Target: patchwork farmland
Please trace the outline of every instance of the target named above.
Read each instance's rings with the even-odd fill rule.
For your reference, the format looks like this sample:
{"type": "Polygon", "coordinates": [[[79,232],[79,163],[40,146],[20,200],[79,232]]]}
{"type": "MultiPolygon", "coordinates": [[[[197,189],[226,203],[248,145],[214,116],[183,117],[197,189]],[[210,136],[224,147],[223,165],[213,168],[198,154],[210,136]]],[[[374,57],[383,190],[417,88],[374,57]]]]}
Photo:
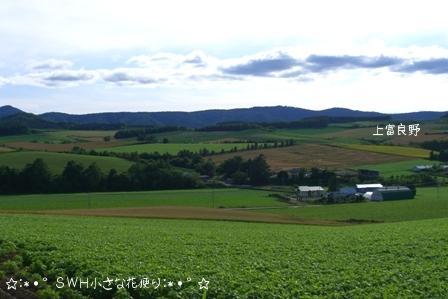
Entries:
{"type": "MultiPolygon", "coordinates": [[[[444,249],[447,240],[448,189],[442,163],[429,158],[434,151],[388,137],[374,142],[365,137],[372,129],[370,121],[347,124],[334,124],[322,129],[251,128],[246,130],[212,132],[182,129],[151,134],[151,142],[145,142],[146,136],[115,139],[116,130],[38,130],[33,134],[0,137],[0,176],[14,175],[19,180],[34,172],[41,162],[48,167],[51,188],[44,192],[7,192],[0,197],[0,296],[23,296],[27,298],[235,298],[320,298],[324,297],[345,298],[421,297],[444,298],[448,291],[445,281],[448,257],[444,249]],[[348,187],[360,183],[409,182],[417,185],[414,199],[372,202],[358,197],[347,202],[297,201],[296,185],[311,184],[324,185],[323,192],[331,194],[330,188],[348,187]],[[60,276],[100,278],[152,274],[172,282],[182,281],[182,285],[135,290],[114,288],[109,291],[100,289],[56,288],[55,283],[60,276]],[[40,283],[23,293],[9,291],[2,286],[15,276],[40,283]],[[262,173],[269,180],[259,184],[241,176],[251,174],[256,180],[262,173]],[[78,177],[81,183],[74,192],[66,181],[78,177]],[[198,290],[198,284],[203,278],[210,282],[208,290],[198,290]],[[77,166],[67,170],[68,161],[75,161],[77,166]],[[421,165],[426,171],[418,174],[413,170],[421,165]],[[360,169],[369,176],[362,179],[360,169]],[[93,162],[99,169],[88,168],[93,162]]],[[[441,129],[431,123],[429,128],[441,129]]]]}

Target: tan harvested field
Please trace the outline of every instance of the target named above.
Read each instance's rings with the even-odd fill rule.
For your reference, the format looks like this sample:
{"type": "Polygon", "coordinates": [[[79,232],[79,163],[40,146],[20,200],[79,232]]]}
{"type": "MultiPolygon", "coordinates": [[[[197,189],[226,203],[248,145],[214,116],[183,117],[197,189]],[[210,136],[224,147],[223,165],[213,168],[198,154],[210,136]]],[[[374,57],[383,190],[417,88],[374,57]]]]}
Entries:
{"type": "Polygon", "coordinates": [[[256,222],[274,223],[297,224],[324,225],[342,225],[345,223],[338,221],[314,220],[304,220],[284,214],[275,214],[255,212],[251,212],[239,210],[186,207],[161,206],[155,207],[116,208],[96,209],[57,210],[33,211],[12,211],[2,210],[0,213],[40,214],[86,216],[115,217],[148,218],[179,219],[208,220],[218,220],[235,221],[256,222]]]}
{"type": "Polygon", "coordinates": [[[277,171],[282,169],[286,169],[298,167],[307,168],[318,167],[332,169],[352,167],[352,166],[392,162],[409,160],[411,158],[398,156],[377,153],[340,148],[328,145],[310,144],[303,144],[288,147],[271,149],[265,149],[250,151],[246,151],[212,156],[211,159],[216,162],[221,162],[232,157],[237,155],[241,156],[245,159],[253,158],[260,154],[265,156],[272,170],[277,171]]]}

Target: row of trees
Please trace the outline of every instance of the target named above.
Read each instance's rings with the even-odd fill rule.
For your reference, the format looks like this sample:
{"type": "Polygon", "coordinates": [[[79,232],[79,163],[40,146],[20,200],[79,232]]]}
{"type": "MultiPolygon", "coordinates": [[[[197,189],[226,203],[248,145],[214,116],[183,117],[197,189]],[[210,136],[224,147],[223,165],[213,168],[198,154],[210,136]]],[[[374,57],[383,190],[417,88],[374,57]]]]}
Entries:
{"type": "Polygon", "coordinates": [[[41,159],[36,159],[33,163],[27,164],[21,171],[4,166],[0,167],[0,193],[5,194],[34,193],[84,192],[115,191],[129,191],[163,189],[172,189],[193,188],[200,187],[202,183],[194,173],[182,171],[174,168],[162,161],[148,161],[144,163],[135,163],[127,172],[121,173],[112,168],[107,174],[103,172],[96,163],[91,164],[86,168],[80,163],[73,161],[69,161],[61,174],[53,175],[50,171],[46,163],[41,159]]]}
{"type": "Polygon", "coordinates": [[[24,134],[28,134],[30,131],[27,127],[22,125],[18,125],[4,124],[0,123],[0,136],[19,135],[24,134]]]}
{"type": "Polygon", "coordinates": [[[448,162],[448,149],[444,150],[442,150],[439,152],[438,153],[433,151],[430,152],[430,160],[435,160],[443,162],[448,162]]]}
{"type": "Polygon", "coordinates": [[[258,185],[264,185],[269,183],[271,174],[270,168],[263,155],[260,155],[253,159],[243,160],[241,156],[236,156],[223,162],[216,170],[226,178],[232,179],[235,184],[249,184],[257,186],[258,185]]]}
{"type": "Polygon", "coordinates": [[[155,127],[137,128],[133,128],[120,130],[116,132],[114,136],[116,139],[133,138],[135,137],[139,139],[144,139],[151,135],[152,134],[168,132],[175,131],[183,131],[187,129],[183,127],[173,126],[164,126],[162,127],[155,127]]]}

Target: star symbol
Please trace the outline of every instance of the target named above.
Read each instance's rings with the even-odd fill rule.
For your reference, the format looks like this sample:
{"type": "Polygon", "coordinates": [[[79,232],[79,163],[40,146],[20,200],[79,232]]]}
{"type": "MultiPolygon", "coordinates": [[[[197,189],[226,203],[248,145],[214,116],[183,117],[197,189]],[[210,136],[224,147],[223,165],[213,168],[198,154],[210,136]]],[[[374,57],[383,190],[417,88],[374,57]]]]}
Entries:
{"type": "Polygon", "coordinates": [[[29,282],[27,281],[25,281],[24,284],[25,287],[29,287],[29,282]]]}
{"type": "Polygon", "coordinates": [[[169,281],[168,284],[169,287],[173,287],[173,282],[171,281],[169,281]]]}
{"type": "Polygon", "coordinates": [[[205,280],[205,278],[201,278],[203,279],[199,282],[198,281],[199,287],[200,290],[204,289],[208,290],[208,287],[209,281],[205,280]]]}
{"type": "Polygon", "coordinates": [[[9,281],[5,283],[7,284],[7,290],[14,289],[12,290],[17,290],[16,286],[17,282],[18,281],[16,281],[11,277],[9,281]]]}

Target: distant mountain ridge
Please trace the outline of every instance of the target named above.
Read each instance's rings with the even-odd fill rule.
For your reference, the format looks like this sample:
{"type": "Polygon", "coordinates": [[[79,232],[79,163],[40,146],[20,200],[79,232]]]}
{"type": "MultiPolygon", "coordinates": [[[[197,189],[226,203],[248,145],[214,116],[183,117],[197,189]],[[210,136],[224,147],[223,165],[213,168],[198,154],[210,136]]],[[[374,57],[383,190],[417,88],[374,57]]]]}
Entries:
{"type": "Polygon", "coordinates": [[[0,107],[0,118],[8,117],[9,116],[19,113],[23,113],[23,111],[12,106],[8,105],[0,107]]]}
{"type": "Polygon", "coordinates": [[[192,112],[129,112],[99,113],[80,115],[74,115],[59,113],[45,113],[40,116],[46,120],[58,122],[89,123],[95,122],[106,123],[121,123],[129,125],[165,125],[182,126],[195,128],[212,125],[219,123],[226,122],[242,121],[247,122],[265,122],[294,121],[310,117],[321,116],[350,116],[363,117],[380,116],[384,114],[373,112],[366,112],[340,108],[334,108],[320,111],[316,111],[299,108],[280,106],[264,107],[243,108],[224,110],[208,110],[192,112]]]}
{"type": "MultiPolygon", "coordinates": [[[[85,124],[123,124],[133,126],[147,126],[151,125],[156,126],[180,126],[192,128],[199,128],[225,122],[288,122],[300,120],[306,118],[322,116],[335,117],[364,117],[387,116],[388,114],[347,109],[348,108],[333,108],[318,111],[285,106],[273,106],[269,107],[260,107],[229,109],[228,110],[218,109],[189,112],[172,111],[160,112],[110,112],[86,114],[79,115],[54,112],[45,113],[38,116],[42,119],[49,122],[62,123],[85,124]]],[[[433,120],[438,119],[448,112],[428,112],[419,112],[396,114],[389,114],[393,120],[433,120]]],[[[4,106],[0,108],[0,118],[11,115],[15,113],[22,113],[24,112],[11,106],[4,106]]]]}

